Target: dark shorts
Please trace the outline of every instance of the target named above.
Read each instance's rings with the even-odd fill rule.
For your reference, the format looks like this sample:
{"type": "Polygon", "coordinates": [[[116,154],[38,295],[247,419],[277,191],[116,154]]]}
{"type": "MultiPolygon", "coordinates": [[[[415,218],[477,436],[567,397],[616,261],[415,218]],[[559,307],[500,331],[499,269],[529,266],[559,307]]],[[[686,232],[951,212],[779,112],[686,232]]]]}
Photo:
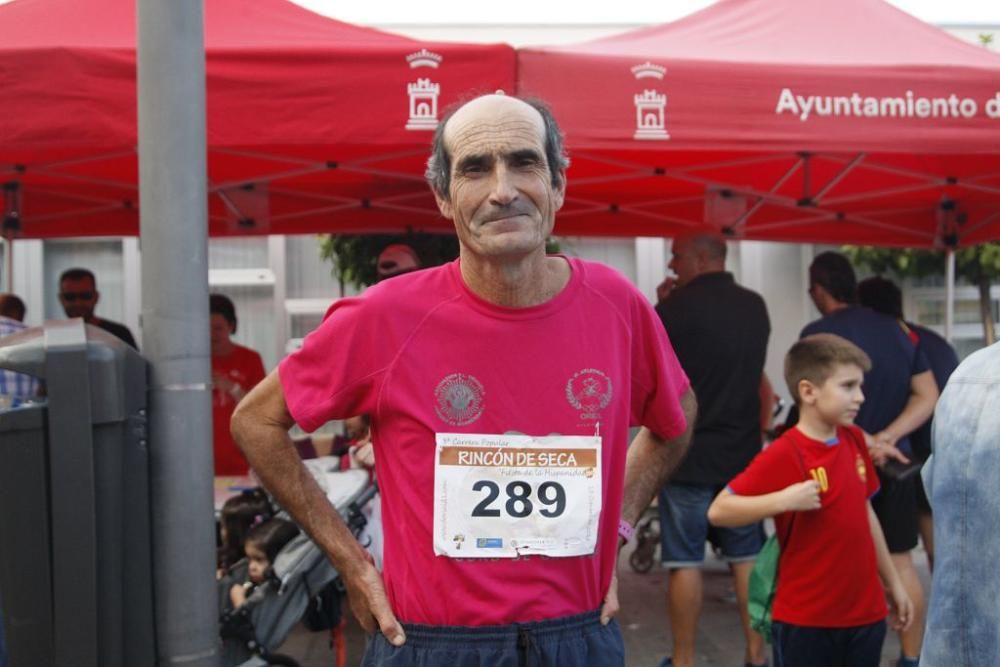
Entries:
{"type": "Polygon", "coordinates": [[[732,563],[754,561],[765,540],[762,523],[736,528],[718,528],[710,526],[707,519],[708,507],[721,489],[717,487],[683,484],[668,484],[660,491],[658,499],[661,533],[661,562],[664,567],[675,568],[698,568],[703,563],[706,539],[719,548],[727,561],[732,563]]]}
{"type": "Polygon", "coordinates": [[[932,510],[922,479],[922,475],[916,475],[917,479],[916,489],[917,497],[917,506],[919,514],[932,514],[932,510]]]}
{"type": "Polygon", "coordinates": [[[870,501],[882,527],[890,553],[905,553],[917,547],[918,531],[917,480],[921,477],[918,473],[901,480],[895,480],[887,477],[879,472],[880,490],[870,501]]]}
{"type": "Polygon", "coordinates": [[[619,624],[613,619],[606,627],[600,623],[599,610],[583,614],[529,623],[500,626],[466,627],[403,624],[408,641],[400,648],[393,647],[379,632],[370,637],[362,663],[363,667],[497,667],[622,667],[624,663],[624,644],[619,624]]]}
{"type": "Polygon", "coordinates": [[[800,626],[776,622],[772,626],[773,652],[773,667],[879,667],[883,643],[886,635],[886,622],[882,620],[869,625],[841,628],[821,628],[800,626]]]}

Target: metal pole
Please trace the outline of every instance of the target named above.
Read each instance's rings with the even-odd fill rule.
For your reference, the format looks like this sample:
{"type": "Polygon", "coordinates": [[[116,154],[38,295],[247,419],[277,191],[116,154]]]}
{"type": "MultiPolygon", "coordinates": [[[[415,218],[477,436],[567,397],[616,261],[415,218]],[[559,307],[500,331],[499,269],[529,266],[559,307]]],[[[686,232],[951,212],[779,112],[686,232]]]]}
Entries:
{"type": "Polygon", "coordinates": [[[157,664],[174,667],[214,667],[217,663],[217,599],[215,578],[213,478],[208,319],[205,75],[202,0],[137,0],[138,32],[138,101],[140,200],[140,242],[142,246],[142,350],[150,362],[150,473],[157,664]]]}
{"type": "Polygon", "coordinates": [[[948,248],[946,255],[946,287],[945,310],[944,338],[950,342],[952,341],[954,318],[955,276],[955,254],[953,248],[948,248]]]}

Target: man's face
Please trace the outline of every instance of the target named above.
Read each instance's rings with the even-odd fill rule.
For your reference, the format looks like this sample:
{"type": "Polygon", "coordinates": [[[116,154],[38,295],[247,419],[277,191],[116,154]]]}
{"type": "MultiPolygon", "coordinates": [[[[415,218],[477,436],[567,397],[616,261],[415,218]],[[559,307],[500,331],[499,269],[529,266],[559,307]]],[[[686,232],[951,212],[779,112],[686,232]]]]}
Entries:
{"type": "Polygon", "coordinates": [[[697,255],[692,243],[688,239],[678,238],[673,241],[671,250],[672,254],[668,267],[677,277],[677,285],[682,286],[688,283],[699,274],[700,269],[697,255]]]}
{"type": "Polygon", "coordinates": [[[223,315],[213,312],[210,316],[210,338],[212,353],[216,354],[225,349],[230,342],[230,337],[232,332],[232,328],[229,322],[223,315]]]}
{"type": "Polygon", "coordinates": [[[67,317],[73,318],[80,317],[86,320],[91,320],[94,316],[94,311],[99,295],[93,280],[88,277],[78,279],[64,279],[60,285],[59,298],[67,317]]]}
{"type": "Polygon", "coordinates": [[[453,115],[446,126],[444,140],[452,159],[449,199],[437,198],[442,215],[454,222],[463,250],[485,258],[517,257],[544,250],[545,240],[553,230],[555,214],[563,205],[564,187],[553,187],[544,149],[544,126],[540,113],[519,100],[502,96],[488,96],[472,101],[453,115]]]}

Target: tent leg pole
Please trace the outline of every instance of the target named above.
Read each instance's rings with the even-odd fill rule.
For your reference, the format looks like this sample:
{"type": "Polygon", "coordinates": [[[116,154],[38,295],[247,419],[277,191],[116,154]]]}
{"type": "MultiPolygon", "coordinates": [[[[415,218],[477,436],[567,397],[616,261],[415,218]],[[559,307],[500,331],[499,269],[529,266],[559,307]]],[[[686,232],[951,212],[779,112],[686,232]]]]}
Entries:
{"type": "Polygon", "coordinates": [[[954,249],[949,248],[946,253],[946,283],[944,336],[951,344],[953,335],[954,315],[955,279],[955,256],[954,249]]]}
{"type": "Polygon", "coordinates": [[[137,0],[140,220],[143,353],[150,362],[149,392],[150,476],[154,608],[157,664],[166,667],[216,667],[218,660],[218,620],[215,565],[207,251],[207,195],[205,59],[202,0],[137,0]]]}

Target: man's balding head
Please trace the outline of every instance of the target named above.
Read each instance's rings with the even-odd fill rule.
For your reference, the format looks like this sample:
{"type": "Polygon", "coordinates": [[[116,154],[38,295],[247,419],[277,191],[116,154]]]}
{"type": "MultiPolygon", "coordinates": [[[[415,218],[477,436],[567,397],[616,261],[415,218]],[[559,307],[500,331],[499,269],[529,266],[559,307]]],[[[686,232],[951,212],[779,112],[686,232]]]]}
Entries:
{"type": "Polygon", "coordinates": [[[456,133],[472,120],[493,114],[500,124],[504,116],[503,111],[527,107],[533,110],[536,115],[553,188],[561,189],[564,185],[565,171],[570,163],[565,151],[562,133],[551,111],[543,102],[530,98],[522,99],[500,93],[478,97],[452,110],[446,114],[437,128],[433,139],[431,155],[428,160],[425,176],[436,196],[447,201],[450,195],[453,150],[450,142],[454,141],[456,133]]]}
{"type": "Polygon", "coordinates": [[[435,153],[429,161],[429,175],[441,214],[454,223],[463,259],[469,267],[472,256],[488,262],[518,262],[545,257],[545,241],[552,232],[557,211],[563,206],[565,188],[564,159],[561,152],[561,136],[545,106],[502,95],[490,95],[477,98],[457,109],[441,126],[435,140],[435,153]]]}
{"type": "Polygon", "coordinates": [[[727,251],[726,243],[721,235],[711,232],[695,232],[677,237],[672,243],[672,257],[668,266],[677,276],[677,284],[683,286],[699,275],[706,273],[724,271],[727,251]]]}

